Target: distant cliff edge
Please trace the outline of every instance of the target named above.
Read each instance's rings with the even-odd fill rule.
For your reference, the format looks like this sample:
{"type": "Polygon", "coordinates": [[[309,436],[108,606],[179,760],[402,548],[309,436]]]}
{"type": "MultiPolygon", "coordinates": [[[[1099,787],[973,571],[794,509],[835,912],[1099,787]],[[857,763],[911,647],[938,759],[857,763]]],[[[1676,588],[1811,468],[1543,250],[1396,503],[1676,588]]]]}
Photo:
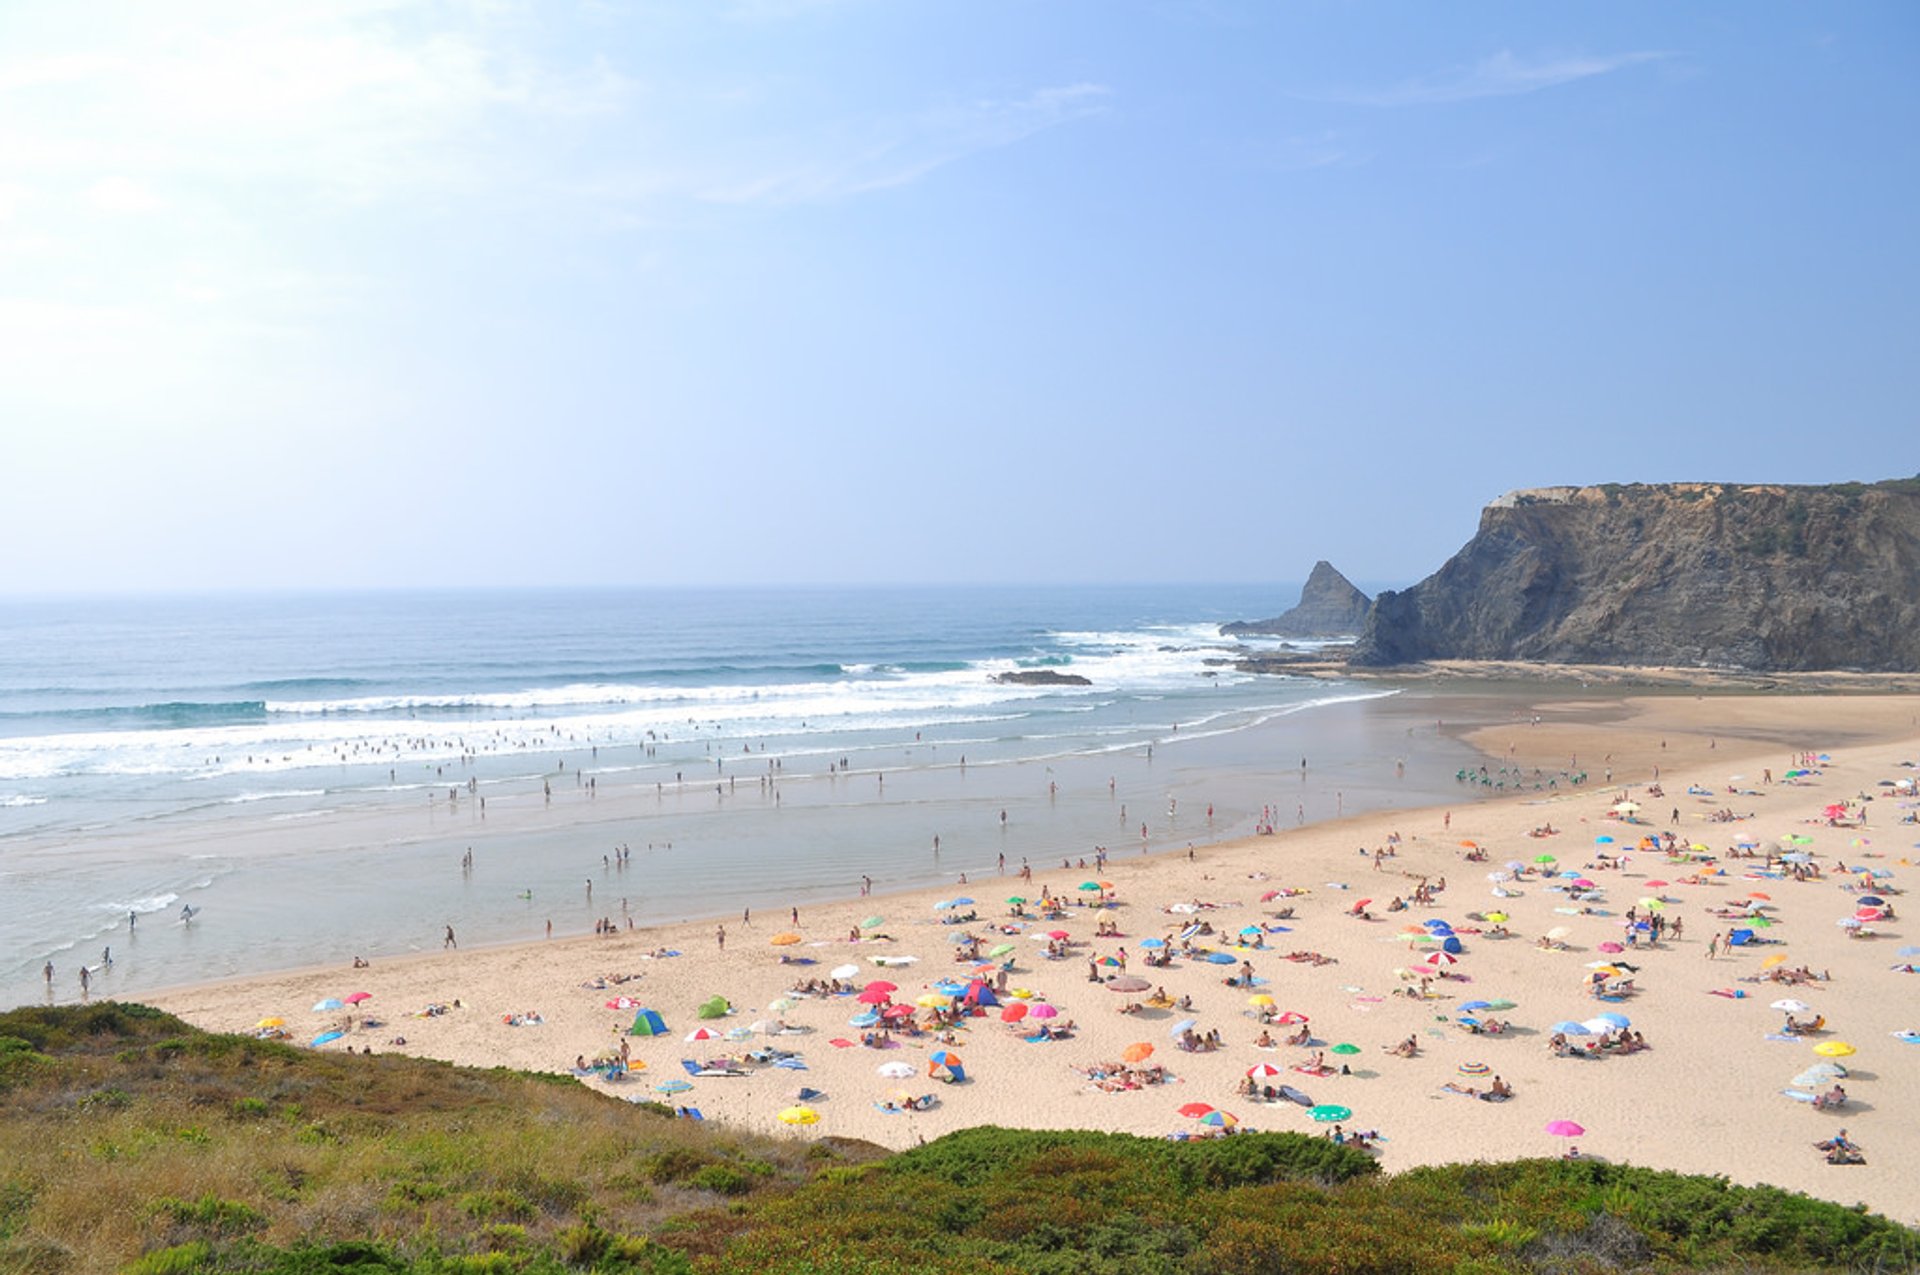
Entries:
{"type": "Polygon", "coordinates": [[[1823,486],[1694,484],[1558,487],[1509,493],[1485,507],[1476,536],[1435,573],[1407,590],[1380,594],[1369,614],[1351,662],[1376,667],[1445,659],[1732,668],[1775,672],[1843,670],[1920,672],[1920,478],[1823,486]]]}
{"type": "Polygon", "coordinates": [[[1233,622],[1220,627],[1221,636],[1268,636],[1314,638],[1351,636],[1361,632],[1370,604],[1369,599],[1328,562],[1322,559],[1315,564],[1302,591],[1299,604],[1278,617],[1266,620],[1233,622]]]}

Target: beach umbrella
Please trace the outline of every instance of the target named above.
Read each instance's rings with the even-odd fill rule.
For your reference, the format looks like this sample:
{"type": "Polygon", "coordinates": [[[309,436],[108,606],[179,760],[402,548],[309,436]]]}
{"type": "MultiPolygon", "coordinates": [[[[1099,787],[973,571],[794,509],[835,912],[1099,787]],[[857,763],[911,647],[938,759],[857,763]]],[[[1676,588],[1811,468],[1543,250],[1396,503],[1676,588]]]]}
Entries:
{"type": "Polygon", "coordinates": [[[1247,1070],[1246,1074],[1249,1078],[1257,1080],[1268,1080],[1284,1076],[1284,1071],[1280,1068],[1269,1063],[1262,1062],[1255,1065],[1247,1070]]]}
{"type": "Polygon", "coordinates": [[[1121,963],[1117,957],[1111,955],[1100,959],[1099,964],[1104,967],[1118,968],[1121,963]]]}
{"type": "Polygon", "coordinates": [[[1149,989],[1151,985],[1147,980],[1129,975],[1123,975],[1107,980],[1105,985],[1109,991],[1125,994],[1143,992],[1149,989]]]}
{"type": "Polygon", "coordinates": [[[1089,880],[1081,883],[1077,887],[1079,891],[1094,892],[1102,889],[1101,884],[1096,881],[1089,880]]]}
{"type": "Polygon", "coordinates": [[[1350,1119],[1352,1115],[1351,1108],[1332,1104],[1322,1104],[1310,1108],[1307,1113],[1313,1121],[1323,1123],[1332,1123],[1350,1119]]]}
{"type": "Polygon", "coordinates": [[[1810,1012],[1811,1007],[1804,1002],[1797,999],[1790,998],[1772,1002],[1771,1008],[1790,1014],[1810,1012]]]}
{"type": "Polygon", "coordinates": [[[923,1008],[945,1008],[952,1003],[953,997],[948,994],[937,992],[927,992],[915,998],[914,1004],[923,1008]]]}
{"type": "Polygon", "coordinates": [[[1161,949],[1168,946],[1166,940],[1158,938],[1146,938],[1140,940],[1137,945],[1141,948],[1146,949],[1161,949]]]}
{"type": "Polygon", "coordinates": [[[1605,1022],[1615,1028],[1624,1029],[1630,1027],[1631,1020],[1625,1015],[1616,1011],[1609,1011],[1596,1015],[1590,1022],[1598,1021],[1605,1022]]]}
{"type": "Polygon", "coordinates": [[[1269,1007],[1275,1004],[1274,998],[1270,994],[1261,993],[1248,997],[1248,1004],[1257,1007],[1269,1007]]]}
{"type": "Polygon", "coordinates": [[[1347,1042],[1342,1042],[1331,1047],[1330,1052],[1336,1055],[1348,1056],[1360,1054],[1361,1050],[1358,1046],[1347,1042]]]}
{"type": "Polygon", "coordinates": [[[1584,1036],[1594,1034],[1583,1023],[1567,1020],[1553,1024],[1550,1030],[1555,1033],[1571,1036],[1584,1036]]]}
{"type": "Polygon", "coordinates": [[[877,1025],[881,1020],[881,1016],[878,1010],[869,1009],[853,1017],[848,1020],[848,1025],[860,1028],[865,1028],[877,1025]]]}
{"type": "Polygon", "coordinates": [[[1835,1079],[1844,1078],[1850,1074],[1847,1068],[1840,1063],[1829,1061],[1821,1061],[1809,1066],[1802,1074],[1828,1079],[1835,1079]]]}
{"type": "Polygon", "coordinates": [[[310,1048],[316,1048],[343,1037],[345,1033],[337,1030],[320,1033],[310,1043],[310,1048]]]}
{"type": "Polygon", "coordinates": [[[1049,939],[1063,941],[1068,939],[1072,936],[1067,932],[1063,930],[1054,930],[1046,932],[1045,937],[1049,939]]]}
{"type": "Polygon", "coordinates": [[[951,901],[951,905],[955,907],[975,905],[976,900],[967,896],[958,896],[951,901]]]}
{"type": "Polygon", "coordinates": [[[994,946],[988,950],[987,955],[991,957],[997,957],[1007,955],[1012,953],[1016,950],[1013,944],[1006,943],[1002,943],[994,946]]]}
{"type": "Polygon", "coordinates": [[[1568,937],[1571,933],[1570,928],[1563,926],[1555,926],[1546,931],[1545,937],[1554,940],[1562,940],[1568,937]]]}
{"type": "Polygon", "coordinates": [[[952,946],[963,946],[977,941],[973,936],[964,932],[957,932],[950,935],[948,941],[952,946]]]}
{"type": "Polygon", "coordinates": [[[1597,1017],[1584,1021],[1582,1025],[1591,1033],[1597,1035],[1604,1035],[1616,1029],[1618,1025],[1607,1019],[1597,1017]]]}
{"type": "Polygon", "coordinates": [[[1218,1110],[1214,1110],[1204,1114],[1199,1119],[1199,1123],[1204,1126],[1229,1128],[1239,1124],[1238,1118],[1230,1113],[1218,1110]]]}
{"type": "Polygon", "coordinates": [[[876,1070],[879,1075],[883,1077],[897,1079],[905,1079],[913,1076],[916,1069],[910,1064],[903,1062],[889,1062],[879,1066],[876,1070]]]}
{"type": "Polygon", "coordinates": [[[781,997],[769,1002],[768,1009],[776,1013],[784,1013],[792,1010],[797,1007],[799,1003],[796,999],[789,997],[781,997]]]}
{"type": "Polygon", "coordinates": [[[285,1025],[285,1020],[281,1017],[269,1017],[261,1020],[256,1023],[256,1029],[268,1029],[281,1027],[285,1025]]]}
{"type": "Polygon", "coordinates": [[[1458,958],[1444,951],[1436,951],[1428,955],[1426,959],[1427,963],[1437,967],[1454,965],[1458,963],[1458,958]]]}
{"type": "Polygon", "coordinates": [[[1457,1073],[1463,1076],[1479,1077],[1491,1074],[1490,1066],[1482,1062],[1465,1062],[1458,1065],[1457,1073]]]}
{"type": "Polygon", "coordinates": [[[1513,875],[1511,871],[1496,871],[1487,874],[1485,878],[1489,881],[1497,884],[1513,880],[1513,875]]]}
{"type": "Polygon", "coordinates": [[[1504,1011],[1516,1008],[1516,1003],[1510,999],[1496,997],[1492,1001],[1488,1008],[1498,1011],[1504,1011]]]}
{"type": "Polygon", "coordinates": [[[1169,1032],[1170,1037],[1177,1040],[1186,1032],[1194,1029],[1196,1025],[1196,1020],[1189,1018],[1181,1020],[1170,1027],[1169,1032]]]}
{"type": "Polygon", "coordinates": [[[1486,920],[1493,923],[1503,923],[1510,919],[1509,915],[1503,912],[1496,911],[1485,914],[1486,920]]]}
{"type": "Polygon", "coordinates": [[[791,1125],[811,1125],[817,1123],[820,1115],[813,1108],[802,1105],[785,1108],[778,1115],[778,1119],[783,1123],[791,1125]]]}
{"type": "Polygon", "coordinates": [[[796,945],[802,941],[802,936],[790,931],[777,934],[769,940],[771,945],[782,946],[796,945]]]}
{"type": "Polygon", "coordinates": [[[1007,897],[1006,902],[1013,905],[1023,905],[1028,902],[1027,897],[1016,895],[1007,897]]]}
{"type": "Polygon", "coordinates": [[[1274,1022],[1285,1025],[1293,1025],[1306,1023],[1310,1021],[1309,1016],[1297,1011],[1289,1010],[1278,1016],[1274,1022]]]}
{"type": "Polygon", "coordinates": [[[336,998],[326,998],[315,1004],[312,1008],[312,1012],[328,1012],[341,1010],[345,1008],[344,1003],[336,998]]]}
{"type": "Polygon", "coordinates": [[[879,1011],[880,1019],[895,1021],[911,1017],[913,1012],[913,1006],[902,1004],[894,1004],[879,1011]]]}
{"type": "Polygon", "coordinates": [[[1614,941],[1606,941],[1598,944],[1598,950],[1603,952],[1616,954],[1624,952],[1624,946],[1614,941]]]}
{"type": "Polygon", "coordinates": [[[1029,1011],[1028,1003],[1021,1001],[1015,1001],[1002,1008],[1001,1021],[1008,1023],[1017,1023],[1026,1017],[1029,1011]]]}
{"type": "Polygon", "coordinates": [[[1030,1005],[1030,1017],[1037,1019],[1051,1019],[1058,1016],[1058,1009],[1050,1003],[1038,1002],[1030,1005]]]}
{"type": "Polygon", "coordinates": [[[1899,948],[1896,954],[1902,957],[1909,957],[1920,955],[1920,946],[1909,945],[1899,948]]]}
{"type": "Polygon", "coordinates": [[[1570,1120],[1561,1119],[1548,1122],[1545,1127],[1545,1132],[1553,1136],[1570,1138],[1584,1135],[1586,1131],[1582,1125],[1570,1120]]]}
{"type": "Polygon", "coordinates": [[[1533,862],[1537,864],[1550,864],[1558,862],[1556,856],[1549,854],[1542,854],[1534,857],[1533,862]]]}
{"type": "Polygon", "coordinates": [[[1229,953],[1216,951],[1206,953],[1204,960],[1210,963],[1228,965],[1236,964],[1236,958],[1229,953]]]}
{"type": "Polygon", "coordinates": [[[877,915],[871,915],[860,922],[861,929],[875,929],[884,923],[884,917],[877,915]]]}
{"type": "Polygon", "coordinates": [[[1602,835],[1595,838],[1595,843],[1601,845],[1607,845],[1614,844],[1615,838],[1609,835],[1602,835]]]}
{"type": "Polygon", "coordinates": [[[364,991],[356,991],[343,998],[346,1004],[353,1005],[357,1005],[366,1001],[372,999],[372,994],[364,991]]]}
{"type": "Polygon", "coordinates": [[[869,992],[876,991],[891,993],[898,990],[897,984],[887,980],[872,980],[865,984],[863,990],[869,992]]]}
{"type": "Polygon", "coordinates": [[[1457,1005],[1457,1012],[1471,1012],[1492,1008],[1491,1002],[1486,1000],[1469,1000],[1457,1005]]]}
{"type": "Polygon", "coordinates": [[[1131,1063],[1141,1062],[1152,1055],[1155,1047],[1149,1042],[1135,1042],[1124,1047],[1121,1053],[1123,1061],[1131,1063]]]}
{"type": "Polygon", "coordinates": [[[1863,906],[1881,907],[1885,905],[1885,900],[1878,896],[1869,895],[1860,897],[1856,902],[1863,906]]]}
{"type": "Polygon", "coordinates": [[[873,988],[869,988],[856,996],[857,1002],[869,1005],[881,1005],[891,1001],[891,996],[889,992],[873,988]]]}
{"type": "Polygon", "coordinates": [[[680,1079],[672,1079],[655,1086],[655,1091],[666,1094],[676,1094],[689,1091],[695,1087],[690,1082],[680,1079]]]}
{"type": "Polygon", "coordinates": [[[950,1050],[941,1049],[935,1051],[928,1056],[928,1061],[935,1065],[951,1067],[962,1064],[963,1060],[958,1054],[950,1050]]]}
{"type": "Polygon", "coordinates": [[[1667,880],[1646,880],[1645,885],[1649,888],[1664,888],[1670,884],[1667,880]]]}
{"type": "Polygon", "coordinates": [[[694,1030],[683,1038],[687,1043],[721,1039],[721,1034],[705,1027],[701,1027],[694,1030]]]}
{"type": "Polygon", "coordinates": [[[835,980],[844,980],[858,977],[861,968],[856,964],[850,964],[839,965],[829,972],[829,977],[835,980]]]}
{"type": "Polygon", "coordinates": [[[1858,1051],[1849,1043],[1842,1041],[1826,1041],[1814,1046],[1814,1052],[1825,1057],[1842,1057],[1854,1055],[1858,1051]]]}
{"type": "Polygon", "coordinates": [[[1190,1118],[1197,1118],[1215,1109],[1210,1104],[1196,1101],[1187,1103],[1177,1109],[1179,1115],[1190,1118]]]}

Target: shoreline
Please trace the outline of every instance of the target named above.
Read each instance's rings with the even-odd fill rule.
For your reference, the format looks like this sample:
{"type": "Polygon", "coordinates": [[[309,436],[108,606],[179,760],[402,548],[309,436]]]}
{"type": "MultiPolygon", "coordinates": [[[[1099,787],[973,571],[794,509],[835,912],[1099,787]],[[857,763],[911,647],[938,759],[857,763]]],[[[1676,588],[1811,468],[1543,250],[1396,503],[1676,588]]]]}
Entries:
{"type": "MultiPolygon", "coordinates": [[[[1581,968],[1613,921],[1566,918],[1587,957],[1472,936],[1444,1002],[1403,999],[1394,971],[1412,961],[1394,920],[1352,921],[1341,903],[1368,890],[1409,893],[1413,878],[1380,873],[1354,851],[1402,834],[1397,869],[1450,882],[1438,908],[1411,910],[1475,929],[1467,913],[1489,907],[1483,869],[1461,862],[1461,839],[1525,861],[1545,845],[1579,867],[1634,755],[1659,763],[1686,833],[1721,852],[1734,832],[1784,836],[1821,799],[1856,794],[1920,753],[1912,699],[1817,701],[1712,700],[1661,697],[1627,704],[1621,722],[1599,728],[1583,718],[1594,706],[1542,699],[1539,718],[1472,730],[1495,765],[1507,751],[1525,767],[1571,748],[1617,754],[1615,781],[1441,806],[1374,812],[1170,854],[1114,854],[1104,871],[1036,867],[1033,882],[972,878],[978,935],[1014,921],[1000,897],[1049,887],[1074,898],[1081,880],[1112,880],[1120,907],[1067,907],[1071,959],[1040,960],[1031,925],[986,940],[1013,944],[1011,988],[1033,991],[1078,1024],[1075,1040],[1027,1043],[994,1016],[970,1020],[958,1040],[971,1080],[948,1089],[922,1075],[927,1037],[882,1050],[829,1045],[862,1034],[844,1025],[856,1004],[812,997],[775,1011],[791,983],[854,962],[863,980],[883,974],[871,956],[918,957],[885,975],[914,996],[957,966],[934,907],[955,885],[803,905],[796,944],[769,944],[792,920],[786,907],[757,914],[750,928],[732,917],[376,960],[366,971],[324,967],[197,984],[139,998],[212,1030],[247,1030],[264,1013],[309,1027],[329,1022],[305,1010],[321,996],[368,989],[383,1025],[327,1046],[367,1045],[466,1063],[554,1071],[625,1042],[647,1069],[603,1090],[701,1107],[712,1121],[790,1134],[774,1117],[803,1082],[826,1093],[814,1132],[859,1137],[897,1148],[963,1125],[1067,1126],[1162,1134],[1184,1125],[1172,1108],[1195,1098],[1238,1112],[1247,1128],[1319,1130],[1295,1108],[1250,1104],[1233,1091],[1247,1065],[1264,1060],[1289,1069],[1300,1050],[1256,1050],[1244,989],[1229,989],[1197,962],[1146,975],[1193,1000],[1201,1030],[1219,1030],[1229,1046],[1217,1054],[1184,1054],[1166,1039],[1174,1014],[1118,1015],[1119,996],[1089,983],[1086,957],[1110,955],[1186,920],[1162,909],[1188,899],[1213,904],[1193,914],[1228,924],[1288,925],[1264,948],[1239,951],[1280,1004],[1307,1012],[1324,1044],[1356,1042],[1355,1075],[1295,1079],[1317,1099],[1352,1106],[1355,1126],[1381,1129],[1388,1170],[1439,1161],[1558,1153],[1539,1129],[1547,1119],[1583,1119],[1582,1152],[1659,1167],[1765,1181],[1848,1203],[1858,1199],[1911,1225],[1920,1215],[1902,1188],[1920,1144],[1904,1114],[1920,1105],[1920,1047],[1891,1040],[1914,990],[1886,970],[1900,939],[1847,943],[1832,921],[1847,905],[1834,880],[1773,886],[1788,956],[1835,975],[1809,993],[1859,1052],[1858,1109],[1838,1117],[1870,1151],[1866,1169],[1834,1170],[1805,1148],[1834,1122],[1778,1095],[1795,1071],[1816,1060],[1803,1043],[1769,1041],[1769,988],[1739,1000],[1705,995],[1759,969],[1747,952],[1707,962],[1704,901],[1748,885],[1734,860],[1726,883],[1667,890],[1686,937],[1644,957],[1643,991],[1625,1007],[1655,1047],[1644,1055],[1593,1062],[1547,1058],[1541,1028],[1587,1010],[1581,968]],[[1824,710],[1848,731],[1882,734],[1888,742],[1848,747],[1828,774],[1799,785],[1753,786],[1755,818],[1724,826],[1705,821],[1731,768],[1783,771],[1792,745],[1736,747],[1720,722],[1818,742],[1824,710]],[[1175,1083],[1120,1095],[1095,1091],[1072,1068],[1115,1058],[1130,1041],[1153,1044],[1175,1083]],[[730,1078],[685,1077],[677,1060],[773,1046],[798,1048],[808,1069],[798,1077],[770,1068],[730,1078]],[[1454,1028],[1441,1011],[1474,994],[1512,997],[1516,1038],[1493,1040],[1454,1028]],[[1494,1108],[1438,1088],[1469,1061],[1501,1069],[1521,1095],[1494,1108]],[[667,1038],[620,1037],[633,1015],[602,1004],[625,993],[666,1016],[667,1038]],[[718,994],[737,1006],[718,1041],[688,1044],[698,1004],[718,994]],[[933,1111],[892,1115],[873,1106],[894,1089],[940,1094],[933,1111]],[[783,1015],[807,1034],[726,1041],[724,1032],[783,1015]],[[1278,886],[1300,890],[1294,918],[1276,922],[1256,896],[1278,886]],[[870,910],[895,941],[848,943],[870,910]],[[1294,948],[1324,952],[1338,963],[1321,970],[1280,958],[1294,948]],[[1414,1034],[1422,1050],[1412,1061],[1384,1056],[1383,1045],[1414,1034]],[[465,1007],[430,1019],[406,1015],[458,997],[465,1007]],[[1094,920],[1111,917],[1126,937],[1094,940],[1094,920]],[[911,1062],[902,1081],[875,1075],[877,1064],[911,1062]],[[501,1017],[539,1011],[541,1026],[508,1026],[501,1017]],[[1683,796],[1687,782],[1712,780],[1710,798],[1683,796]],[[1563,835],[1535,840],[1527,831],[1549,820],[1563,835]],[[694,1086],[684,1096],[655,1092],[670,1079],[694,1086]],[[607,974],[634,977],[601,989],[581,986],[607,974]],[[662,946],[685,956],[649,959],[662,946]]],[[[1873,809],[1869,825],[1886,850],[1855,849],[1831,830],[1811,829],[1819,855],[1885,854],[1888,870],[1908,876],[1895,810],[1873,809]]],[[[1532,883],[1511,903],[1514,930],[1530,939],[1556,920],[1554,894],[1532,883]]],[[[1658,868],[1634,866],[1602,909],[1619,915],[1658,868]]]]}

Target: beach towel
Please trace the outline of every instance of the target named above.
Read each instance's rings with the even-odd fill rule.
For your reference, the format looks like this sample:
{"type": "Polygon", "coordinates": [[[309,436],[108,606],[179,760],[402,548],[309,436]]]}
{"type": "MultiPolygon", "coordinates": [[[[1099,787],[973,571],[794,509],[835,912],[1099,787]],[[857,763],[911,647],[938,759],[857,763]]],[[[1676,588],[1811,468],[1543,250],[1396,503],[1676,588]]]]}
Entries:
{"type": "Polygon", "coordinates": [[[679,1109],[677,1114],[682,1118],[698,1121],[704,1121],[704,1116],[700,1109],[696,1108],[687,1107],[679,1109]]]}
{"type": "Polygon", "coordinates": [[[829,1041],[830,1045],[836,1048],[848,1048],[854,1046],[854,1042],[850,1040],[842,1038],[834,1038],[829,1041]]]}
{"type": "Polygon", "coordinates": [[[807,1064],[801,1059],[797,1057],[787,1057],[776,1060],[773,1065],[777,1068],[803,1071],[808,1070],[807,1064]]]}
{"type": "Polygon", "coordinates": [[[1746,997],[1744,990],[1728,988],[1712,989],[1708,993],[1732,999],[1742,999],[1746,997]]]}
{"type": "Polygon", "coordinates": [[[1302,1064],[1295,1064],[1290,1069],[1298,1073],[1320,1077],[1327,1077],[1336,1074],[1335,1069],[1325,1066],[1317,1068],[1302,1064]]]}

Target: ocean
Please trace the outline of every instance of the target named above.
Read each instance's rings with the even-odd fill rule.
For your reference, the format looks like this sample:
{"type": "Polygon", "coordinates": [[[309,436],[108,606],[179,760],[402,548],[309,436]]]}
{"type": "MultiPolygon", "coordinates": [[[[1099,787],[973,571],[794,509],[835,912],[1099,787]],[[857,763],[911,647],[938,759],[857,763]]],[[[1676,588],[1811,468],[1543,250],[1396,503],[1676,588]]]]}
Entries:
{"type": "Polygon", "coordinates": [[[0,613],[0,1005],[43,1001],[49,960],[57,999],[73,1000],[84,963],[100,997],[247,973],[437,948],[448,925],[469,945],[584,932],[603,917],[623,925],[798,906],[821,899],[998,873],[1000,864],[1147,853],[1372,809],[1458,800],[1453,774],[1470,756],[1386,685],[1236,673],[1220,622],[1275,613],[1291,603],[1292,587],[1174,586],[1116,588],[953,588],[312,594],[10,601],[0,613]],[[1086,686],[999,685],[992,675],[1026,669],[1085,676],[1086,686]]]}

